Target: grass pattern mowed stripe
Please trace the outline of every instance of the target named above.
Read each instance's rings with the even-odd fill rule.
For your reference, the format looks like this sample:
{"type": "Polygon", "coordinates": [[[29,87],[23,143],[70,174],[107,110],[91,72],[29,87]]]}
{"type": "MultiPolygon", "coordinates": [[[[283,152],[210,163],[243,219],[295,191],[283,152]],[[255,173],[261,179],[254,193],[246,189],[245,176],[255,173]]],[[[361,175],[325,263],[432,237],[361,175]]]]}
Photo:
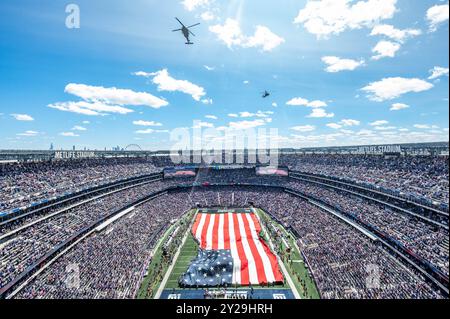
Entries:
{"type": "Polygon", "coordinates": [[[180,254],[170,275],[167,283],[165,288],[168,289],[174,288],[178,288],[178,280],[181,275],[185,272],[193,259],[197,256],[198,252],[198,245],[193,236],[189,233],[185,243],[181,249],[180,254]]]}

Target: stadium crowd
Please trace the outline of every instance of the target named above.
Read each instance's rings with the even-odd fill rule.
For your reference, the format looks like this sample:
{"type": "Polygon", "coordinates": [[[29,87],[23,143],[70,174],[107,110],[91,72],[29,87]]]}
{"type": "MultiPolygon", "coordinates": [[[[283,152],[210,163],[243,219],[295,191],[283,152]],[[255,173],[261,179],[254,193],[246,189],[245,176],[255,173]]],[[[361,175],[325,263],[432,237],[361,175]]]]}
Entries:
{"type": "Polygon", "coordinates": [[[151,248],[148,244],[149,239],[171,220],[178,218],[189,208],[195,206],[236,206],[243,207],[252,204],[269,212],[285,224],[293,227],[299,235],[298,242],[308,262],[319,290],[323,298],[441,298],[440,293],[429,286],[421,276],[402,265],[379,246],[357,231],[304,200],[281,191],[271,190],[261,187],[198,188],[175,191],[156,198],[137,208],[102,232],[90,236],[61,258],[16,295],[20,298],[133,298],[142,276],[142,271],[151,256],[151,248]],[[80,281],[74,287],[72,283],[70,270],[74,268],[78,271],[80,281]]]}
{"type": "Polygon", "coordinates": [[[449,200],[449,156],[401,156],[389,157],[374,155],[367,156],[363,155],[336,155],[312,154],[310,155],[289,155],[281,156],[281,162],[286,165],[292,170],[306,173],[324,175],[349,181],[383,188],[387,191],[397,192],[409,197],[429,201],[434,201],[448,206],[449,200]]]}
{"type": "Polygon", "coordinates": [[[428,261],[447,275],[449,274],[449,232],[445,228],[433,226],[409,215],[405,214],[397,213],[388,207],[377,204],[356,196],[352,196],[347,193],[316,186],[310,183],[295,180],[289,182],[288,186],[312,197],[319,199],[329,205],[357,217],[360,220],[376,228],[386,235],[398,241],[414,253],[428,261]]]}
{"type": "MultiPolygon", "coordinates": [[[[51,217],[59,208],[48,212],[49,219],[38,221],[39,215],[26,220],[37,223],[18,232],[11,239],[0,244],[0,288],[6,285],[56,246],[101,218],[151,193],[176,185],[190,185],[194,183],[197,187],[174,191],[145,203],[104,231],[91,235],[59,259],[20,292],[18,298],[133,298],[142,276],[142,270],[148,263],[154,243],[149,241],[167,227],[170,220],[178,218],[189,208],[197,206],[238,207],[254,205],[268,211],[299,234],[298,243],[311,268],[321,295],[325,298],[441,298],[441,294],[433,289],[421,276],[397,261],[382,248],[357,231],[312,204],[282,191],[280,187],[287,187],[318,199],[337,210],[351,215],[397,241],[413,253],[425,259],[448,276],[449,272],[449,234],[447,230],[357,196],[287,177],[257,176],[254,169],[221,169],[201,168],[196,177],[167,179],[129,188],[92,200],[51,217]],[[80,282],[77,288],[67,284],[68,268],[74,266],[80,274],[80,282]],[[367,279],[374,270],[377,274],[374,285],[367,285],[367,279]],[[209,187],[211,183],[234,186],[209,187]],[[269,190],[262,185],[278,186],[269,190]],[[239,184],[252,184],[257,186],[239,186],[239,184]]],[[[66,192],[131,177],[160,171],[168,162],[167,156],[149,159],[80,160],[65,162],[51,162],[0,165],[0,211],[66,192]]],[[[282,163],[296,170],[309,173],[328,175],[405,191],[448,203],[448,190],[442,190],[448,183],[448,158],[424,159],[420,157],[386,159],[382,157],[323,155],[281,156],[282,163]]],[[[0,236],[18,228],[15,224],[0,225],[0,236]]]]}
{"type": "Polygon", "coordinates": [[[18,294],[17,298],[54,298],[63,299],[67,298],[112,299],[134,298],[143,276],[143,270],[151,260],[152,254],[156,241],[149,241],[153,234],[159,235],[161,228],[165,229],[191,207],[185,196],[165,194],[140,206],[119,221],[111,225],[103,232],[94,234],[86,240],[82,242],[61,258],[34,281],[18,294]]]}
{"type": "Polygon", "coordinates": [[[46,220],[37,223],[20,231],[9,240],[1,244],[0,255],[0,287],[2,287],[12,280],[49,251],[66,240],[79,231],[120,208],[125,206],[151,193],[167,187],[166,183],[158,182],[153,182],[121,191],[120,194],[113,194],[94,200],[75,208],[63,212],[63,213],[52,216],[46,220]]]}
{"type": "Polygon", "coordinates": [[[419,275],[412,272],[388,255],[388,253],[350,226],[341,222],[322,210],[297,197],[281,192],[272,192],[266,196],[261,196],[259,192],[254,192],[254,204],[271,213],[286,225],[292,226],[299,235],[298,243],[310,266],[322,298],[440,298],[440,293],[432,289],[419,275]]]}
{"type": "MultiPolygon", "coordinates": [[[[279,163],[295,171],[326,176],[378,188],[386,192],[393,192],[417,201],[434,202],[448,206],[449,200],[449,173],[448,156],[403,156],[387,157],[374,155],[298,154],[280,154],[279,163]]],[[[152,173],[161,172],[164,167],[173,166],[172,158],[168,156],[155,156],[146,158],[128,158],[84,159],[65,161],[52,161],[4,164],[0,164],[0,212],[26,206],[36,202],[60,196],[67,193],[128,178],[152,173]]],[[[222,174],[224,183],[231,179],[226,169],[222,174]]],[[[245,156],[244,165],[250,160],[245,156]]]]}
{"type": "Polygon", "coordinates": [[[157,168],[148,160],[136,158],[113,158],[111,159],[85,159],[65,161],[53,161],[18,163],[0,164],[0,212],[16,208],[27,206],[33,203],[60,196],[66,193],[72,193],[83,189],[113,182],[119,180],[161,171],[161,169],[157,168]]]}

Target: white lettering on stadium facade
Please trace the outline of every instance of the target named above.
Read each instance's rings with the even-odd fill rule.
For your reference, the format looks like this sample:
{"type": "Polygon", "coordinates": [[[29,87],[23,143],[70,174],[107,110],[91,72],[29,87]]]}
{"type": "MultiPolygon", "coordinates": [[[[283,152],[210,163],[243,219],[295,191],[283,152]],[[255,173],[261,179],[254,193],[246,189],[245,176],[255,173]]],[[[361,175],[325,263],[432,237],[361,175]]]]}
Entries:
{"type": "Polygon", "coordinates": [[[357,154],[375,154],[394,153],[401,153],[402,151],[401,146],[399,145],[387,145],[383,146],[364,146],[358,147],[357,154]]]}
{"type": "Polygon", "coordinates": [[[87,158],[91,158],[95,157],[95,152],[91,151],[58,151],[56,152],[55,153],[55,159],[74,159],[87,158]]]}

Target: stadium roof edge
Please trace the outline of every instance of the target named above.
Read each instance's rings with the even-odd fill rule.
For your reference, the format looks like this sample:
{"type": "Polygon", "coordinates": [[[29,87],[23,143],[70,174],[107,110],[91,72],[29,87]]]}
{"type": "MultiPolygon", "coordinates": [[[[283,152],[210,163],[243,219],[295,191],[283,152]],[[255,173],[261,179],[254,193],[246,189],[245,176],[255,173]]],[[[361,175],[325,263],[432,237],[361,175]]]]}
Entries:
{"type": "MultiPolygon", "coordinates": [[[[282,154],[314,153],[323,154],[329,153],[356,154],[370,154],[399,153],[421,155],[449,155],[449,142],[430,142],[428,143],[381,144],[377,145],[331,146],[295,148],[280,148],[276,150],[282,154]]],[[[144,150],[62,150],[0,150],[0,162],[29,161],[40,160],[63,159],[100,158],[136,157],[161,156],[166,156],[175,155],[178,153],[167,150],[148,151],[144,150]]],[[[226,150],[223,152],[234,152],[238,154],[255,152],[260,151],[255,149],[243,149],[239,150],[226,150]]],[[[191,154],[202,150],[187,150],[191,154]]]]}

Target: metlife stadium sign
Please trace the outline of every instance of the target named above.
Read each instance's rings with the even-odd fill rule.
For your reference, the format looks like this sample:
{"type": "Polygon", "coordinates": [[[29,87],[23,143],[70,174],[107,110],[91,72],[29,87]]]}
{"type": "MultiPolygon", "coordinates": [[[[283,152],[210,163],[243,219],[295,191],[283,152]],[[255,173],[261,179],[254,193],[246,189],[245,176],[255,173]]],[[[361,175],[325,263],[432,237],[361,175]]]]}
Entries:
{"type": "Polygon", "coordinates": [[[95,152],[91,151],[58,151],[56,152],[55,153],[55,159],[77,159],[88,158],[92,158],[96,157],[95,152]]]}
{"type": "Polygon", "coordinates": [[[378,146],[362,146],[358,147],[356,154],[376,154],[395,153],[401,153],[402,149],[400,145],[380,145],[378,146]]]}

